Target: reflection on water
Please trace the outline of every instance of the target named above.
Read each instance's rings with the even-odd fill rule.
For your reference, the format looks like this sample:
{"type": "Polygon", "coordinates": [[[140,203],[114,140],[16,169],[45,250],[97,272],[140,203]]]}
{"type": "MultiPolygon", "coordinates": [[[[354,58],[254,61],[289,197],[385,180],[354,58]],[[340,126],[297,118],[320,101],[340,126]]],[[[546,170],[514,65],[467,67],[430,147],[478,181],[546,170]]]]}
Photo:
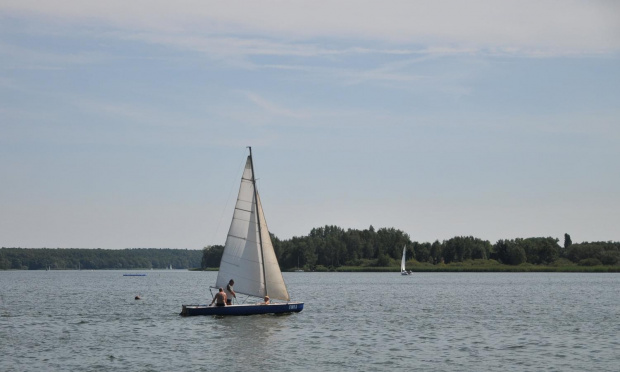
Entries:
{"type": "Polygon", "coordinates": [[[210,303],[209,285],[215,282],[216,272],[148,271],[146,277],[124,277],[122,271],[17,271],[0,273],[0,371],[64,370],[97,371],[120,369],[147,371],[241,369],[279,371],[332,370],[370,371],[392,369],[412,369],[438,371],[487,370],[616,371],[620,361],[620,274],[506,273],[428,273],[402,276],[397,273],[284,273],[292,298],[307,303],[303,312],[284,316],[262,315],[243,317],[179,317],[181,304],[210,303]],[[135,301],[135,294],[141,294],[142,300],[135,301]]]}

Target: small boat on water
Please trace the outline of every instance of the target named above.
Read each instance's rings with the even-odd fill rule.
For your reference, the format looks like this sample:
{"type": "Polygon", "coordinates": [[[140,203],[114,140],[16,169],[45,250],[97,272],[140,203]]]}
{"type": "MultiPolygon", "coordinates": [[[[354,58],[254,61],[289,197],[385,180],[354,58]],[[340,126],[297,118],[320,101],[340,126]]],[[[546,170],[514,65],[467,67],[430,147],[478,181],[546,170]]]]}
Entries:
{"type": "Polygon", "coordinates": [[[242,177],[238,196],[214,288],[224,288],[232,278],[235,282],[235,293],[263,299],[267,296],[271,299],[270,304],[258,303],[246,303],[223,306],[193,305],[182,305],[181,316],[209,315],[234,315],[279,314],[303,311],[304,302],[291,302],[270,237],[259,195],[256,186],[251,148],[249,148],[249,154],[242,177]],[[272,302],[277,299],[283,302],[272,302]]]}
{"type": "Polygon", "coordinates": [[[401,275],[410,275],[411,273],[411,272],[406,270],[405,266],[406,258],[406,246],[404,246],[403,251],[401,263],[401,275]]]}
{"type": "Polygon", "coordinates": [[[299,255],[298,257],[298,261],[296,269],[295,268],[294,272],[304,272],[304,270],[300,268],[299,267],[299,255]]]}

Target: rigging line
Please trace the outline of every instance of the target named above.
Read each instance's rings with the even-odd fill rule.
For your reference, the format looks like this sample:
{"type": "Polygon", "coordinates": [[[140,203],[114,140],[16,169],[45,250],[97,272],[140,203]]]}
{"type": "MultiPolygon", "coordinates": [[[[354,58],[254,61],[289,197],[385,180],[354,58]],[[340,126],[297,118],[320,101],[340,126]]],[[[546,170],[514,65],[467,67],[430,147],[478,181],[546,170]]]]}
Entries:
{"type": "MultiPolygon", "coordinates": [[[[216,230],[211,239],[211,242],[215,241],[215,239],[219,231],[220,226],[228,207],[231,196],[235,188],[237,182],[239,171],[235,172],[235,176],[231,187],[224,207],[217,225],[216,230]]],[[[241,177],[243,177],[243,172],[245,168],[244,164],[248,158],[242,156],[241,164],[237,168],[237,169],[241,168],[241,177]]],[[[243,152],[245,155],[245,148],[243,152]]]]}
{"type": "Polygon", "coordinates": [[[251,148],[252,147],[248,146],[249,152],[249,156],[252,173],[252,180],[254,195],[254,203],[256,211],[256,218],[258,227],[258,231],[260,254],[262,265],[261,264],[262,269],[263,279],[265,291],[265,295],[268,295],[268,290],[266,276],[264,254],[264,250],[261,223],[261,218],[262,208],[259,208],[259,200],[257,188],[256,183],[256,177],[253,164],[253,160],[251,148]]]}

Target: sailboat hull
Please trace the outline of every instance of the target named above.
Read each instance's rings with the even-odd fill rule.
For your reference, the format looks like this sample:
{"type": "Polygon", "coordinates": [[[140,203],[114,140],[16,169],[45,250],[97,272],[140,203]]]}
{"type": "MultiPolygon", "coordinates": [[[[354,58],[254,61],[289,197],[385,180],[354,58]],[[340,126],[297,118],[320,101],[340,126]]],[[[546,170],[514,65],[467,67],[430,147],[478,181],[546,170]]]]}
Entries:
{"type": "Polygon", "coordinates": [[[299,312],[303,310],[304,304],[303,302],[290,302],[286,303],[279,303],[266,305],[264,304],[248,304],[224,306],[192,305],[182,305],[182,311],[179,315],[186,316],[213,315],[224,315],[237,316],[263,314],[281,314],[299,312]]]}

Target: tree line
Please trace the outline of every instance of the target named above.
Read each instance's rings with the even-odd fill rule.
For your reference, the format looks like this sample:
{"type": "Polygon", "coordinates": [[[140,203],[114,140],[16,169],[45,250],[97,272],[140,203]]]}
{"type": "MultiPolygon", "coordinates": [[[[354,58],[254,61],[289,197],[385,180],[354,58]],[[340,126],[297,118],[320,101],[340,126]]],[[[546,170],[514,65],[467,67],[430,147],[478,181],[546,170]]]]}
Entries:
{"type": "MultiPolygon", "coordinates": [[[[372,226],[363,230],[351,229],[345,230],[336,226],[326,226],[312,229],[308,235],[284,240],[271,236],[277,258],[283,270],[291,270],[299,267],[305,270],[327,270],[350,266],[361,267],[395,267],[400,261],[404,246],[409,264],[440,265],[476,260],[480,260],[507,265],[520,265],[526,263],[536,265],[547,265],[565,263],[586,266],[609,265],[620,265],[620,242],[588,242],[573,244],[569,235],[565,233],[563,245],[559,244],[559,239],[550,237],[503,239],[492,245],[489,241],[469,236],[458,236],[444,241],[422,242],[412,241],[407,233],[393,228],[382,228],[375,230],[372,226]]],[[[137,248],[118,250],[98,249],[0,248],[0,270],[15,269],[41,270],[46,269],[165,269],[171,266],[176,269],[203,268],[218,268],[225,246],[213,245],[200,250],[176,249],[137,248]]]]}
{"type": "MultiPolygon", "coordinates": [[[[278,260],[283,270],[290,270],[298,267],[306,270],[325,269],[333,269],[344,266],[373,266],[377,267],[398,266],[405,246],[408,260],[412,259],[420,263],[436,265],[473,260],[488,260],[507,265],[518,265],[526,263],[537,265],[548,265],[560,263],[576,264],[585,266],[608,265],[620,265],[620,242],[598,242],[573,244],[569,234],[565,234],[563,245],[559,245],[559,239],[551,237],[536,237],[498,240],[495,244],[470,236],[458,236],[441,242],[437,240],[433,243],[412,241],[408,235],[402,231],[392,228],[382,228],[375,230],[372,226],[363,230],[351,229],[345,230],[336,226],[327,226],[312,229],[309,235],[285,240],[278,239],[272,233],[271,237],[278,260]]],[[[221,244],[203,248],[201,268],[218,268],[224,248],[221,244]]]]}
{"type": "Polygon", "coordinates": [[[200,267],[202,254],[199,250],[143,248],[121,249],[123,250],[59,248],[4,248],[0,248],[0,270],[20,269],[29,270],[37,270],[50,269],[54,270],[77,269],[91,270],[108,269],[164,269],[168,268],[181,269],[196,268],[200,267]]]}

